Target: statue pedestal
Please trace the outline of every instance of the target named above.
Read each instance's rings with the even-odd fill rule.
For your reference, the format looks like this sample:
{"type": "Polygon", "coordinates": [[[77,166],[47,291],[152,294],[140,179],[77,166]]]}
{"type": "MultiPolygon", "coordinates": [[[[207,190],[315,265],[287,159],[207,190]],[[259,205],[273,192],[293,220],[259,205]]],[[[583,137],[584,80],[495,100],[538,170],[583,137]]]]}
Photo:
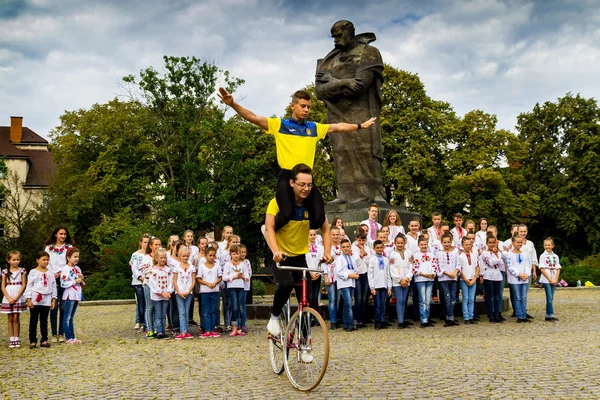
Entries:
{"type": "MultiPolygon", "coordinates": [[[[370,203],[365,202],[363,203],[341,204],[331,205],[327,204],[325,207],[326,215],[330,224],[337,217],[342,218],[344,224],[345,232],[351,241],[354,241],[356,231],[361,222],[368,219],[368,208],[370,203]]],[[[408,224],[413,217],[419,217],[422,227],[422,217],[418,212],[409,211],[402,207],[391,206],[386,203],[378,203],[379,208],[378,221],[382,226],[386,214],[391,209],[397,210],[406,232],[408,232],[408,224]]]]}

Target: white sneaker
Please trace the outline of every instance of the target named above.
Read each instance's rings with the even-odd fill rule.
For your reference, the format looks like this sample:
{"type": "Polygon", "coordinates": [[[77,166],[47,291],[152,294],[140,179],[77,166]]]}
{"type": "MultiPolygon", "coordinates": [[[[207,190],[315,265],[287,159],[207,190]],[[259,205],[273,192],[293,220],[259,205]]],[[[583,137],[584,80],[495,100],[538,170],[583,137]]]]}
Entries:
{"type": "Polygon", "coordinates": [[[267,327],[268,332],[274,337],[278,337],[281,335],[281,331],[280,324],[278,319],[270,319],[268,324],[267,327]]]}
{"type": "Polygon", "coordinates": [[[136,323],[133,329],[135,330],[139,330],[140,328],[140,324],[138,323],[136,323]]]}
{"type": "Polygon", "coordinates": [[[311,363],[313,362],[314,358],[307,350],[303,350],[301,354],[300,358],[303,363],[311,363]]]}

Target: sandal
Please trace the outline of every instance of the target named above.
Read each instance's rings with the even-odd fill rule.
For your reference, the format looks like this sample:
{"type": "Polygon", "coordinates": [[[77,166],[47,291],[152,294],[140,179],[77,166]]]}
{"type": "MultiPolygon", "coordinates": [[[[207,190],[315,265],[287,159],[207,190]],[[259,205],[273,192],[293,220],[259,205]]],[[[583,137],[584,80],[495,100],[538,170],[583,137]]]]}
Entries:
{"type": "Polygon", "coordinates": [[[31,349],[35,349],[37,344],[38,343],[30,343],[29,348],[31,349]]]}
{"type": "Polygon", "coordinates": [[[20,340],[16,340],[15,343],[15,348],[20,348],[21,346],[21,342],[20,340]]]}
{"type": "Polygon", "coordinates": [[[42,342],[40,345],[40,347],[44,347],[47,348],[51,347],[50,343],[46,342],[42,342]]]}
{"type": "Polygon", "coordinates": [[[15,348],[15,341],[11,341],[13,340],[9,341],[9,346],[7,347],[11,348],[15,348]]]}

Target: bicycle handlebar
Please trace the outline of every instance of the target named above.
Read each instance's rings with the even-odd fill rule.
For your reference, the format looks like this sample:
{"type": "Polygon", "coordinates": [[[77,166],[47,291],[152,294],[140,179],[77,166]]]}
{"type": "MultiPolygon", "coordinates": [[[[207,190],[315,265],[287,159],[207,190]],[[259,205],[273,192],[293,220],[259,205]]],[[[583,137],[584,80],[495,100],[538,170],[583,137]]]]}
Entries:
{"type": "Polygon", "coordinates": [[[278,263],[276,263],[277,268],[283,270],[302,271],[307,271],[307,272],[323,274],[323,271],[321,270],[307,268],[301,267],[286,266],[282,266],[278,263]]]}

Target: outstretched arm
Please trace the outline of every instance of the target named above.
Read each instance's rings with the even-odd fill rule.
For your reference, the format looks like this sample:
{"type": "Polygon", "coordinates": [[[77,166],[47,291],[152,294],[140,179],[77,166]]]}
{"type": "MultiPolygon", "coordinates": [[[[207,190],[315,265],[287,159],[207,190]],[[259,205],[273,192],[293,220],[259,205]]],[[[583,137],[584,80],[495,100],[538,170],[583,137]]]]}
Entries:
{"type": "Polygon", "coordinates": [[[219,92],[217,94],[225,104],[231,107],[241,117],[247,121],[257,125],[264,130],[268,130],[268,125],[267,118],[260,116],[258,116],[251,111],[243,107],[234,101],[234,97],[223,88],[219,88],[219,92]]]}
{"type": "MultiPolygon", "coordinates": [[[[359,129],[358,123],[339,123],[335,124],[330,124],[329,126],[328,133],[349,132],[355,131],[359,129]]],[[[372,118],[360,124],[360,129],[365,129],[370,127],[375,121],[377,117],[372,117],[372,118]]]]}

